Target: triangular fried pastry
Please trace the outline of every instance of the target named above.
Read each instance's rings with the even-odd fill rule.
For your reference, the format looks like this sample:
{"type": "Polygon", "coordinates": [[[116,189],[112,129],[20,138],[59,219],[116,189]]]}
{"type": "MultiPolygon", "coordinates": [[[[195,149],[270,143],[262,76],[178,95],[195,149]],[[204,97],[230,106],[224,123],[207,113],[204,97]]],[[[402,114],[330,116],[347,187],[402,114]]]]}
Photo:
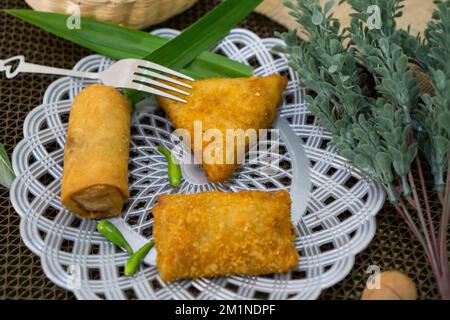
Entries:
{"type": "MultiPolygon", "coordinates": [[[[190,83],[193,87],[190,91],[190,95],[186,104],[160,97],[157,98],[159,104],[165,111],[176,129],[187,129],[191,136],[190,146],[197,159],[202,165],[209,180],[213,182],[222,182],[229,178],[238,165],[238,157],[243,152],[237,153],[238,148],[244,144],[246,150],[249,145],[250,138],[239,139],[235,137],[227,140],[227,129],[231,129],[235,132],[245,132],[249,129],[253,129],[259,134],[259,129],[267,129],[276,118],[276,110],[281,101],[281,97],[287,82],[285,77],[277,75],[272,75],[265,77],[233,78],[219,78],[200,80],[190,83]],[[222,134],[222,141],[214,134],[218,132],[222,134]],[[200,132],[204,133],[199,137],[195,143],[196,136],[200,132]],[[196,120],[198,128],[194,134],[196,120]],[[201,122],[201,131],[198,129],[201,122]],[[199,159],[199,155],[204,156],[199,159]]],[[[185,99],[187,97],[178,95],[185,99]]]]}

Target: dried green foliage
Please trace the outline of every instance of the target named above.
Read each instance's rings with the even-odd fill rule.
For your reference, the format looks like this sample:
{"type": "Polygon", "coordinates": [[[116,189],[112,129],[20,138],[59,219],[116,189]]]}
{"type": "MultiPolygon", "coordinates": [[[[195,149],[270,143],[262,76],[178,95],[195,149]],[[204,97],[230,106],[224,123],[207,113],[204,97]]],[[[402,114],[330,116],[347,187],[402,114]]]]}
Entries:
{"type": "Polygon", "coordinates": [[[445,88],[444,84],[448,85],[448,79],[443,79],[440,71],[432,71],[435,87],[439,84],[442,90],[436,90],[436,97],[424,97],[425,103],[419,103],[419,85],[409,66],[409,61],[416,61],[421,64],[435,59],[435,66],[439,63],[449,63],[449,44],[443,40],[443,29],[449,26],[447,20],[448,10],[440,10],[440,23],[431,23],[427,30],[427,40],[430,45],[425,45],[419,36],[414,37],[404,30],[397,30],[395,21],[402,13],[402,0],[347,0],[354,10],[350,26],[341,32],[339,23],[329,12],[333,2],[329,2],[322,8],[316,0],[286,2],[310,41],[298,43],[296,35],[293,31],[279,35],[286,43],[285,47],[278,47],[277,50],[288,54],[290,64],[300,75],[304,84],[316,94],[307,97],[310,109],[318,118],[321,124],[333,133],[333,142],[343,155],[370,176],[383,184],[388,192],[390,201],[394,203],[398,203],[398,196],[393,190],[393,183],[397,180],[401,181],[404,196],[410,195],[410,187],[406,178],[418,149],[417,143],[411,141],[412,129],[418,127],[423,131],[419,140],[429,149],[431,144],[426,141],[428,131],[435,141],[431,145],[434,164],[434,172],[442,179],[436,188],[442,185],[448,151],[448,146],[444,145],[438,118],[446,119],[447,115],[434,111],[438,117],[428,116],[430,108],[434,110],[437,103],[448,106],[449,90],[445,88]],[[371,14],[367,12],[367,8],[374,5],[379,5],[382,24],[380,29],[368,27],[367,22],[371,14]],[[372,75],[375,84],[373,89],[368,87],[362,64],[372,75]],[[446,46],[447,52],[441,49],[437,46],[446,46]],[[438,135],[430,130],[440,130],[438,135]]]}
{"type": "Polygon", "coordinates": [[[450,131],[450,7],[449,0],[435,0],[437,9],[425,32],[425,37],[410,35],[409,30],[397,30],[395,19],[402,15],[403,0],[346,0],[354,9],[350,26],[341,31],[339,23],[329,12],[334,4],[331,0],[322,8],[317,0],[299,0],[295,3],[286,2],[309,40],[298,42],[294,30],[280,35],[287,45],[275,49],[287,54],[291,67],[297,71],[304,84],[313,92],[307,96],[309,108],[323,126],[332,132],[332,143],[338,148],[339,152],[357,167],[384,186],[391,200],[425,250],[436,278],[442,298],[450,299],[450,270],[448,266],[447,237],[450,212],[450,175],[449,171],[450,131]],[[435,179],[435,188],[443,206],[443,212],[437,229],[433,223],[420,161],[418,154],[419,149],[426,156],[435,179]],[[430,75],[435,95],[420,94],[418,82],[411,68],[411,63],[415,63],[430,75]],[[417,168],[422,190],[422,198],[419,197],[411,171],[412,162],[417,168]],[[413,207],[420,223],[415,222],[410,212],[413,207]]]}
{"type": "Polygon", "coordinates": [[[443,192],[445,188],[444,176],[448,163],[450,144],[450,1],[436,1],[438,9],[434,14],[433,20],[429,22],[425,33],[425,37],[429,50],[429,58],[430,62],[427,67],[432,79],[432,84],[435,95],[424,94],[422,97],[423,103],[420,103],[414,115],[420,125],[419,141],[432,170],[435,182],[436,191],[443,192]]]}

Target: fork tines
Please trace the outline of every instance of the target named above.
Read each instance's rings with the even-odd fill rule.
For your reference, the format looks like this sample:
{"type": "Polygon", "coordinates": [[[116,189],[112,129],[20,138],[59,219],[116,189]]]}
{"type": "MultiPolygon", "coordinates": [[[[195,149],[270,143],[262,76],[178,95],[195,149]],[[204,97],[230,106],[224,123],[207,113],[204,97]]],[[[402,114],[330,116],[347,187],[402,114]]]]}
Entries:
{"type": "MultiPolygon", "coordinates": [[[[188,92],[172,86],[163,82],[158,81],[153,79],[160,79],[166,82],[190,89],[193,87],[186,83],[165,75],[163,73],[185,80],[194,81],[194,79],[179,72],[170,69],[152,62],[141,60],[137,60],[136,70],[134,73],[133,82],[143,85],[151,86],[155,86],[187,96],[191,95],[188,92]]],[[[187,101],[164,91],[153,88],[152,89],[158,92],[153,92],[154,94],[158,94],[177,101],[186,103],[187,101]]]]}

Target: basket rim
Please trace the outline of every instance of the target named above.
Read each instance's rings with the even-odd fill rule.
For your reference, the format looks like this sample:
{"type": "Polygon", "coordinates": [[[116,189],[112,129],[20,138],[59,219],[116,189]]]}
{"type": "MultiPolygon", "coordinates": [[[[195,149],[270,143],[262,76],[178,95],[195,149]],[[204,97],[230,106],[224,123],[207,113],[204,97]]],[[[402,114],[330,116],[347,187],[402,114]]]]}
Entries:
{"type": "MultiPolygon", "coordinates": [[[[82,5],[87,4],[85,5],[94,4],[115,4],[117,5],[134,3],[141,2],[146,2],[150,3],[151,2],[158,3],[158,0],[66,0],[62,1],[68,6],[73,5],[82,5]]],[[[44,2],[51,3],[51,2],[61,4],[61,0],[39,0],[40,3],[44,2]]],[[[192,2],[192,0],[173,0],[171,1],[182,2],[192,2]]],[[[34,2],[38,0],[24,0],[28,3],[29,2],[34,2]]]]}

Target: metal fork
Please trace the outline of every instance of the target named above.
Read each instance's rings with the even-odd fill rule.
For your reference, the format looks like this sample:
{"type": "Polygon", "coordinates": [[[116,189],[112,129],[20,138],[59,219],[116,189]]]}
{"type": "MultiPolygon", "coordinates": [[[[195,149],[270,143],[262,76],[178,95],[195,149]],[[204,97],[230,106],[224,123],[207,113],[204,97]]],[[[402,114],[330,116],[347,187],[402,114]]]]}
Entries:
{"type": "Polygon", "coordinates": [[[30,73],[37,73],[78,77],[100,80],[103,84],[112,86],[118,88],[125,88],[138,90],[157,95],[181,102],[186,103],[187,101],[174,95],[155,88],[157,87],[189,96],[190,93],[153,79],[158,79],[187,88],[193,88],[190,85],[167,76],[162,73],[183,79],[193,81],[192,78],[170,69],[148,61],[136,59],[125,59],[117,61],[108,68],[100,73],[86,72],[44,66],[25,62],[24,56],[15,56],[5,60],[0,60],[0,72],[5,71],[6,77],[10,79],[23,72],[30,73]]]}

